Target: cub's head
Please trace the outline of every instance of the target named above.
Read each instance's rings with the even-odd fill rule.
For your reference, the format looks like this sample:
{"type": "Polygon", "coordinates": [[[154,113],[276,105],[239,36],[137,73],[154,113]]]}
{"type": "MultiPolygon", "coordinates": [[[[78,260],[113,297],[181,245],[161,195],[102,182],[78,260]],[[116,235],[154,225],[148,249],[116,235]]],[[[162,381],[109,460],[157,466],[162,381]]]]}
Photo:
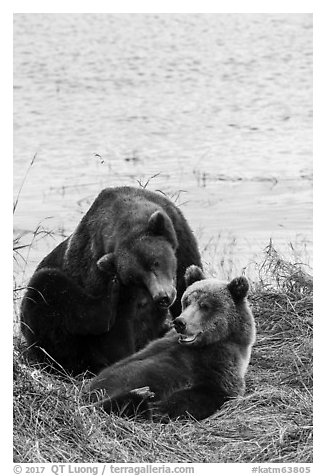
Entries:
{"type": "Polygon", "coordinates": [[[233,279],[230,283],[225,283],[213,278],[205,279],[202,271],[199,267],[192,265],[186,270],[185,279],[187,288],[182,297],[182,314],[174,320],[174,325],[176,330],[179,334],[179,343],[185,345],[194,345],[199,346],[228,339],[234,331],[239,314],[239,306],[245,301],[249,288],[248,280],[243,276],[233,279]]]}
{"type": "Polygon", "coordinates": [[[176,297],[176,290],[175,285],[177,268],[176,251],[178,244],[176,234],[171,220],[164,211],[158,210],[151,214],[151,215],[146,223],[134,238],[122,237],[121,242],[114,251],[106,254],[97,261],[97,265],[100,270],[108,274],[115,273],[123,285],[135,285],[145,287],[158,307],[163,308],[167,308],[172,305],[176,297]]]}

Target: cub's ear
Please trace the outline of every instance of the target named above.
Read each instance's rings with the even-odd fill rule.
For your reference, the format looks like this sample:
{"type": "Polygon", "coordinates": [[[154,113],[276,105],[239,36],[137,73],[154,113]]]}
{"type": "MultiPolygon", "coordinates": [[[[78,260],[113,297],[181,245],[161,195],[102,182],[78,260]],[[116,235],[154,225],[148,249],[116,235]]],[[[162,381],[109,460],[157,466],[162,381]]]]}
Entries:
{"type": "Polygon", "coordinates": [[[195,282],[198,281],[205,279],[203,272],[199,267],[195,265],[190,265],[186,270],[185,275],[185,279],[186,287],[188,287],[195,282]]]}
{"type": "Polygon", "coordinates": [[[115,265],[114,254],[113,253],[109,253],[104,255],[97,261],[97,266],[101,271],[106,273],[107,274],[114,274],[116,271],[115,265]]]}
{"type": "Polygon", "coordinates": [[[227,286],[227,287],[230,292],[232,297],[235,302],[243,300],[247,295],[249,290],[249,283],[246,277],[242,276],[240,277],[234,278],[227,286]]]}
{"type": "Polygon", "coordinates": [[[163,211],[157,210],[150,217],[148,223],[148,229],[151,234],[165,237],[169,240],[175,250],[178,245],[177,237],[171,220],[163,211]]]}

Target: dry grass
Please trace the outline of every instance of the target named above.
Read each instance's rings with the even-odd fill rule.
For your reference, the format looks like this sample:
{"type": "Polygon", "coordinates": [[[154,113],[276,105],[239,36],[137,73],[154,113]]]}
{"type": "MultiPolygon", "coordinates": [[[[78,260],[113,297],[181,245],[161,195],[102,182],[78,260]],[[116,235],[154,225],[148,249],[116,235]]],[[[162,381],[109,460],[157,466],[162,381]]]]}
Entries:
{"type": "Polygon", "coordinates": [[[24,346],[18,337],[15,341],[14,368],[14,462],[34,463],[45,462],[179,462],[266,462],[307,463],[312,462],[312,279],[302,265],[283,260],[270,245],[266,251],[266,258],[259,269],[259,281],[253,284],[250,298],[256,319],[258,333],[247,378],[247,392],[245,397],[227,403],[220,412],[202,422],[172,422],[167,425],[133,421],[106,414],[100,409],[85,406],[82,402],[80,389],[84,382],[51,375],[44,370],[27,362],[24,357],[24,346]]]}

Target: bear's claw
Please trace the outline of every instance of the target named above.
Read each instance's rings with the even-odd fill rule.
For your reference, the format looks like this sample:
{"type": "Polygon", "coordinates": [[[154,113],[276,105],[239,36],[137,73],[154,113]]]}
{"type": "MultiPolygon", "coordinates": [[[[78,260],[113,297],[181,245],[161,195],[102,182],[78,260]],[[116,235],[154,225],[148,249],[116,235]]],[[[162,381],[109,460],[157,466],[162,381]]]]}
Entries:
{"type": "Polygon", "coordinates": [[[137,388],[130,391],[130,393],[134,394],[145,399],[151,399],[155,397],[155,393],[151,391],[149,387],[148,386],[144,386],[144,387],[137,388]]]}

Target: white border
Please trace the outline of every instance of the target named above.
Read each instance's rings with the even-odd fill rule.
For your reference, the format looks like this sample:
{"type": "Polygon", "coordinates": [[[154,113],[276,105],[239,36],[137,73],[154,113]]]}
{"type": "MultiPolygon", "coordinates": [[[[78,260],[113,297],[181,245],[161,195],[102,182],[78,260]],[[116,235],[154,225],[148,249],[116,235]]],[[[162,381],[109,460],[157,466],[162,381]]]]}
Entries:
{"type": "MultiPolygon", "coordinates": [[[[99,12],[108,13],[144,13],[148,12],[175,13],[199,13],[198,9],[214,13],[233,13],[237,12],[250,13],[298,13],[309,12],[314,13],[314,167],[314,253],[318,259],[313,260],[316,264],[315,277],[315,347],[314,351],[315,371],[315,434],[313,474],[323,474],[321,463],[323,459],[325,426],[324,421],[325,411],[323,382],[325,378],[324,364],[325,358],[321,351],[325,345],[324,340],[326,335],[324,320],[325,311],[321,309],[321,296],[325,293],[321,274],[325,269],[325,208],[324,184],[325,176],[324,164],[326,160],[325,147],[326,122],[324,110],[326,106],[325,97],[326,79],[324,66],[326,62],[326,40],[325,36],[326,20],[322,2],[304,1],[242,2],[238,1],[218,2],[201,1],[200,3],[179,1],[152,2],[146,1],[134,3],[126,1],[115,2],[103,1],[54,1],[43,2],[37,1],[15,1],[1,8],[0,25],[2,66],[0,75],[1,87],[1,130],[2,134],[1,181],[1,241],[2,259],[1,263],[2,329],[1,355],[2,369],[1,429],[3,434],[1,439],[2,453],[8,461],[8,471],[3,466],[3,474],[12,474],[12,414],[11,410],[12,352],[12,234],[12,19],[13,13],[35,13],[40,12],[59,13],[99,12]]],[[[235,474],[250,474],[250,465],[240,465],[243,469],[239,471],[239,465],[219,464],[224,474],[232,474],[231,466],[235,466],[235,474]]],[[[205,465],[203,474],[214,470],[205,465]]]]}

